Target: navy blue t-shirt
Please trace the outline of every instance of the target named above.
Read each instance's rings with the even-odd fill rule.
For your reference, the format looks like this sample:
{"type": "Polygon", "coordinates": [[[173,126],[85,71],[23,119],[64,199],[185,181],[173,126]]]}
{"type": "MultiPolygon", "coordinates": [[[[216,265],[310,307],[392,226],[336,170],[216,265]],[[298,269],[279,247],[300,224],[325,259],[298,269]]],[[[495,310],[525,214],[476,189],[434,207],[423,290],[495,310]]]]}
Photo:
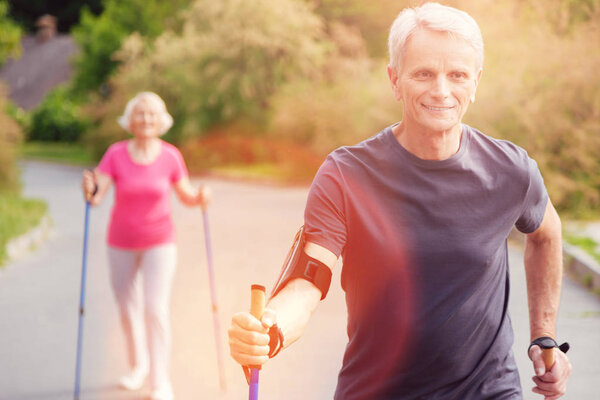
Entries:
{"type": "Polygon", "coordinates": [[[542,222],[548,198],[538,167],[523,149],[509,142],[491,138],[464,124],[459,151],[450,158],[440,161],[423,160],[406,151],[397,141],[390,127],[356,146],[343,147],[331,153],[318,172],[311,187],[305,212],[307,239],[343,257],[341,281],[346,297],[348,316],[347,333],[349,337],[335,395],[336,400],[398,399],[518,399],[522,397],[518,372],[512,353],[513,333],[508,313],[509,275],[506,238],[514,226],[526,234],[535,231],[542,222]]]}

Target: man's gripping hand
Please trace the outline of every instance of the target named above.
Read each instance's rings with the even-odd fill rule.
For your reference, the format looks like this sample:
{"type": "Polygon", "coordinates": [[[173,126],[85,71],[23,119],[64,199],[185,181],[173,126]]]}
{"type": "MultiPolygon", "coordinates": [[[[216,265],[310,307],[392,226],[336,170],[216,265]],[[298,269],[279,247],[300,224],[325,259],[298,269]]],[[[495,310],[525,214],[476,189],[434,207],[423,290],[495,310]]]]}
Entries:
{"type": "Polygon", "coordinates": [[[535,345],[529,349],[529,356],[532,361],[535,372],[535,376],[532,378],[536,386],[531,391],[543,395],[545,400],[554,400],[559,398],[565,394],[567,381],[571,373],[572,367],[566,354],[561,351],[557,348],[553,349],[555,362],[549,371],[546,370],[542,356],[542,350],[539,346],[535,345]]]}
{"type": "Polygon", "coordinates": [[[259,366],[265,364],[269,359],[269,353],[270,349],[269,344],[270,339],[269,332],[269,328],[275,324],[275,313],[272,309],[266,308],[260,321],[253,316],[248,312],[241,312],[234,314],[228,331],[230,351],[232,358],[242,366],[259,366]]]}

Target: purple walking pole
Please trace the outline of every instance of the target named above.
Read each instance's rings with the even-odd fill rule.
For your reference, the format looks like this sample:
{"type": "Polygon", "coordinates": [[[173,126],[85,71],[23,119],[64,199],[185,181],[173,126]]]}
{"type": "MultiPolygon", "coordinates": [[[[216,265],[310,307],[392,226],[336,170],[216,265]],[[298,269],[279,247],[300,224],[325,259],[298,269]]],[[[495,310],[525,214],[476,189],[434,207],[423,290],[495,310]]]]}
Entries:
{"type": "Polygon", "coordinates": [[[74,392],[74,399],[79,400],[80,392],[81,361],[81,356],[83,333],[83,323],[85,299],[86,266],[87,264],[87,246],[88,240],[89,220],[90,202],[86,200],[85,211],[83,246],[82,265],[82,269],[80,291],[79,314],[78,323],[78,333],[76,357],[75,385],[74,392]]]}
{"type": "MultiPolygon", "coordinates": [[[[264,312],[265,304],[265,287],[261,285],[251,285],[251,306],[250,313],[256,318],[260,320],[264,312]]],[[[249,395],[249,400],[258,400],[258,394],[259,376],[260,366],[250,366],[249,395]]]]}
{"type": "Polygon", "coordinates": [[[223,362],[221,341],[220,326],[218,312],[217,299],[212,255],[208,217],[206,211],[202,210],[205,239],[207,260],[209,280],[213,319],[214,330],[217,354],[217,361],[219,374],[219,378],[221,390],[226,391],[226,381],[223,366],[223,362]]]}

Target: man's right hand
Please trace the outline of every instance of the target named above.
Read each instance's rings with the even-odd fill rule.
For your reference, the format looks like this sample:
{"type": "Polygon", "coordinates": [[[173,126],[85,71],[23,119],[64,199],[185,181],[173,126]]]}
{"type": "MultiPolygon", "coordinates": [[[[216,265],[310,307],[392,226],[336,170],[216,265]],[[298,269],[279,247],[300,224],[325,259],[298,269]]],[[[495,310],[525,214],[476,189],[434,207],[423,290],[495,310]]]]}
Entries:
{"type": "Polygon", "coordinates": [[[228,331],[230,351],[232,358],[242,366],[256,366],[265,364],[269,359],[269,337],[268,330],[275,322],[275,312],[269,308],[265,309],[261,322],[248,312],[241,312],[234,314],[228,331]]]}

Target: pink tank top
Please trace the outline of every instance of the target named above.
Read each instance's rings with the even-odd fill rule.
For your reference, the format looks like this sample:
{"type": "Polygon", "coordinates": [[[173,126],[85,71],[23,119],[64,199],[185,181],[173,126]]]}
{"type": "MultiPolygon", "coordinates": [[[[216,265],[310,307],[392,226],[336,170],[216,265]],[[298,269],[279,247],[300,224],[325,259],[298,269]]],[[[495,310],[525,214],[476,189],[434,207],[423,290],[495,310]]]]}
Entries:
{"type": "Polygon", "coordinates": [[[171,217],[171,189],[172,185],[188,174],[183,158],[176,147],[163,141],[160,153],[156,160],[149,164],[137,164],[131,158],[127,149],[127,141],[120,141],[110,146],[104,155],[98,166],[99,171],[110,176],[114,182],[115,190],[115,199],[108,231],[108,245],[126,249],[137,249],[146,248],[175,241],[175,232],[171,217]]]}

